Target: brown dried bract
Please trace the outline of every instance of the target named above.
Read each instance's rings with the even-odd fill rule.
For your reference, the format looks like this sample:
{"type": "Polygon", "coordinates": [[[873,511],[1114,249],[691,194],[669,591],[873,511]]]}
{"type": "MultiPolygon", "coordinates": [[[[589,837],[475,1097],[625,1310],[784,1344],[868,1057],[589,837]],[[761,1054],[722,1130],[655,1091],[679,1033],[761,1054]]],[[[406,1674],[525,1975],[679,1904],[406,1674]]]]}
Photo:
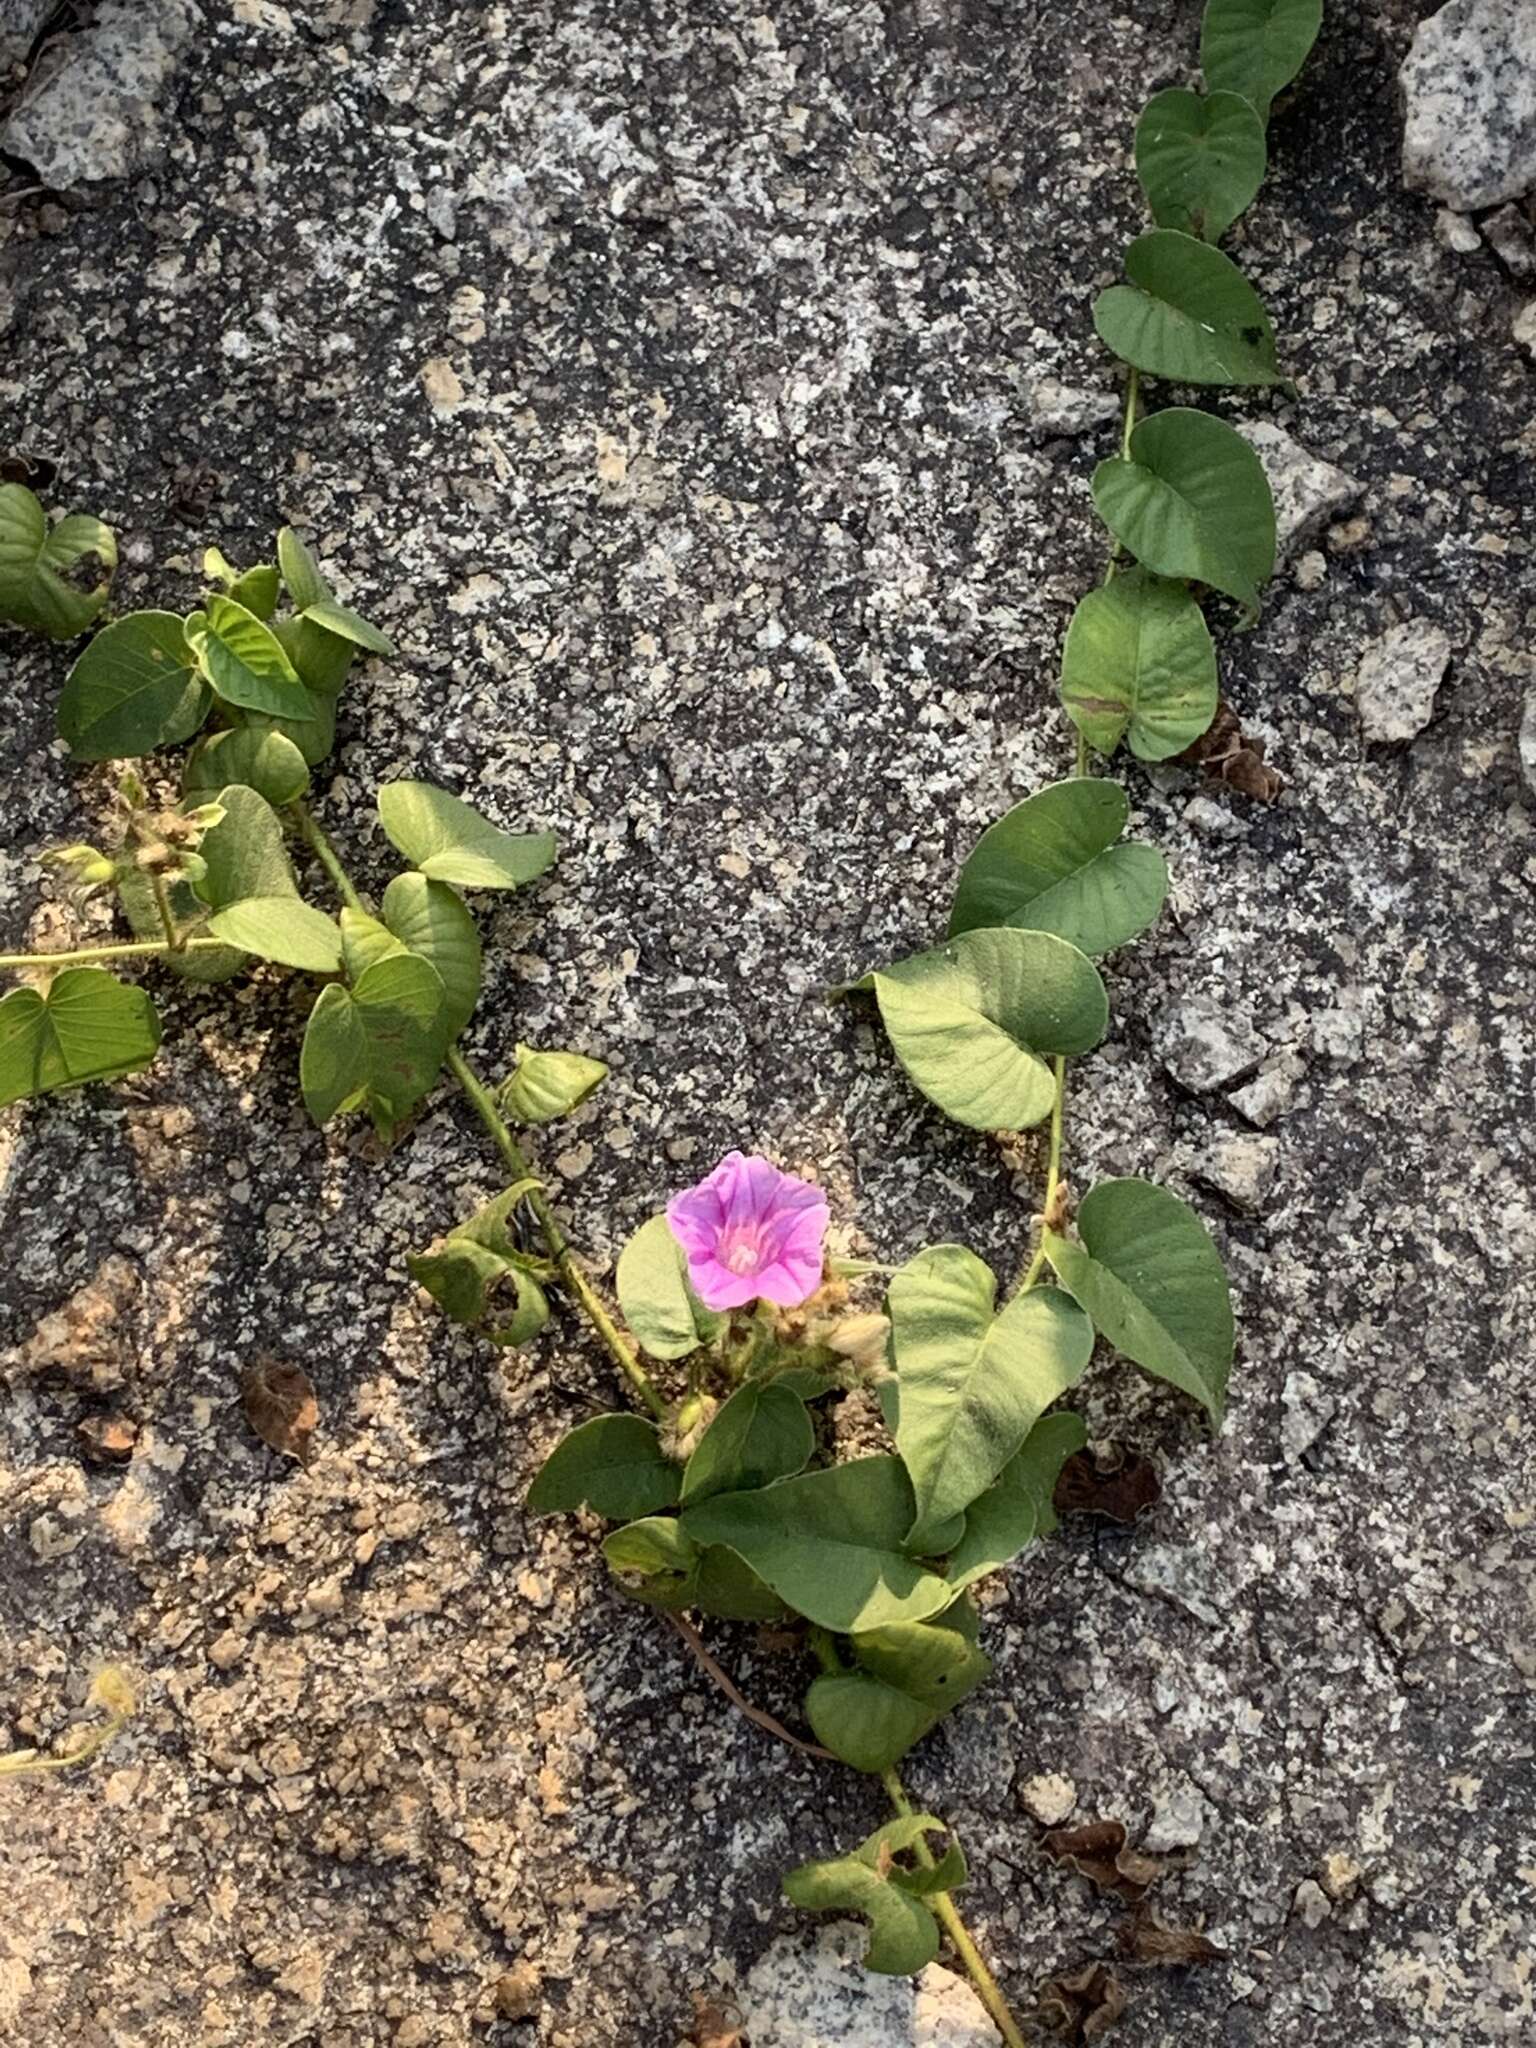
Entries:
{"type": "Polygon", "coordinates": [[[1042,1844],[1053,1859],[1076,1871],[1102,1890],[1114,1892],[1130,1904],[1136,1904],[1162,1873],[1163,1865],[1159,1859],[1128,1846],[1126,1827],[1118,1821],[1106,1820],[1046,1832],[1042,1844]]]}
{"type": "Polygon", "coordinates": [[[1225,1959],[1225,1953],[1198,1930],[1167,1926],[1149,1906],[1140,1906],[1133,1919],[1120,1929],[1119,1939],[1123,1951],[1136,1961],[1171,1967],[1203,1964],[1225,1959]]]}
{"type": "Polygon", "coordinates": [[[267,1446],[304,1464],[309,1463],[310,1442],[318,1423],[318,1407],[313,1383],[302,1369],[270,1358],[260,1358],[246,1368],[241,1378],[241,1402],[247,1422],[267,1446]]]}
{"type": "Polygon", "coordinates": [[[1239,793],[1264,802],[1273,802],[1283,784],[1280,775],[1264,761],[1264,741],[1244,735],[1239,718],[1225,699],[1221,700],[1211,727],[1178,757],[1228,785],[1239,793]]]}
{"type": "Polygon", "coordinates": [[[1096,1961],[1074,1975],[1051,1979],[1044,1986],[1041,2009],[1043,2020],[1071,2043],[1087,2043],[1101,2038],[1127,2010],[1127,1993],[1106,1964],[1096,1961]]]}
{"type": "Polygon", "coordinates": [[[692,2048],[751,2048],[739,2009],[720,2001],[695,1992],[694,1997],[695,2012],[691,2029],[685,2038],[692,2048]]]}
{"type": "Polygon", "coordinates": [[[77,1432],[84,1454],[94,1461],[104,1463],[123,1463],[130,1458],[137,1442],[138,1426],[131,1418],[120,1414],[90,1414],[81,1419],[77,1426],[77,1432]]]}
{"type": "Polygon", "coordinates": [[[1093,1513],[1127,1525],[1160,1500],[1161,1486],[1157,1470],[1148,1459],[1119,1445],[1109,1444],[1073,1454],[1063,1465],[1053,1496],[1056,1514],[1093,1513]]]}

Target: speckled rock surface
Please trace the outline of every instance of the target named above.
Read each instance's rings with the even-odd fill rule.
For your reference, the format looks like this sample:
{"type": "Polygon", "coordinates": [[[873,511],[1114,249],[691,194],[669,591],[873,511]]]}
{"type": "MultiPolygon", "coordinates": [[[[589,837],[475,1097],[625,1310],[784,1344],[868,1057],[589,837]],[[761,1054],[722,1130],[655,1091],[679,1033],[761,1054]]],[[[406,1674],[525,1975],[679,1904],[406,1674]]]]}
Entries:
{"type": "Polygon", "coordinates": [[[64,190],[103,179],[124,177],[156,161],[164,142],[160,103],[170,78],[202,17],[192,0],[100,0],[79,32],[55,34],[0,132],[0,150],[21,160],[46,184],[64,190]]]}
{"type": "MultiPolygon", "coordinates": [[[[1194,62],[1195,5],[630,3],[220,5],[168,89],[161,166],[79,202],[0,205],[5,433],[62,466],[53,499],[99,510],[122,530],[121,603],[186,603],[207,540],[249,559],[290,516],[403,648],[350,689],[321,808],[374,888],[391,872],[368,814],[375,779],[427,772],[514,826],[553,822],[564,858],[528,900],[484,907],[490,982],[470,1048],[493,1074],[524,1038],[602,1051],[614,1077],[543,1149],[563,1207],[601,1262],[670,1186],[740,1142],[823,1177],[849,1241],[891,1258],[954,1235],[1010,1270],[1037,1186],[914,1098],[866,1016],[820,999],[828,981],[935,935],[958,858],[982,827],[1070,758],[1051,681],[1069,607],[1103,565],[1087,481],[1115,426],[1041,434],[1030,392],[1113,390],[1087,311],[1142,219],[1127,150],[1141,100],[1194,62]]],[[[1215,1443],[1178,1400],[1103,1362],[1082,1389],[1090,1426],[1158,1463],[1164,1501],[1134,1529],[1072,1521],[987,1597],[995,1679],[911,1760],[913,1794],[951,1816],[971,1855],[970,1917],[1014,1998],[1114,1950],[1123,1913],[1045,1857],[1019,1788],[1069,1777],[1081,1816],[1199,1830],[1153,1896],[1165,1920],[1203,1926],[1229,1959],[1192,1973],[1128,1967],[1124,2048],[1488,2048],[1532,2028],[1533,1131],[1536,835],[1516,743],[1536,642],[1529,513],[1536,389],[1497,258],[1438,241],[1432,203],[1402,191],[1393,83],[1418,10],[1340,0],[1300,89],[1274,118],[1270,183],[1231,245],[1268,300],[1301,396],[1212,401],[1279,426],[1367,489],[1273,589],[1256,631],[1220,634],[1225,691],[1286,778],[1278,804],[1257,810],[1177,767],[1125,771],[1142,830],[1168,851],[1175,891],[1158,933],[1112,963],[1113,1036],[1073,1074],[1068,1173],[1170,1175],[1248,1127],[1237,1094],[1278,1073],[1257,1117],[1278,1152],[1262,1208],[1195,1190],[1228,1255],[1242,1326],[1231,1418],[1215,1443]],[[1365,748],[1350,693],[1364,648],[1408,614],[1449,635],[1457,684],[1411,743],[1365,748]],[[1159,1020],[1190,1000],[1252,1021],[1264,1063],[1203,1094],[1165,1070],[1159,1020]]],[[[0,1419],[0,1744],[57,1742],[102,1657],[137,1673],[144,1711],[88,1773],[0,1785],[0,2038],[19,2047],[675,2048],[699,1989],[740,1987],[776,1940],[815,1938],[777,1895],[779,1872],[883,1818],[863,1782],[772,1745],[713,1692],[671,1633],[606,1592],[588,1529],[524,1520],[519,1501],[542,1451],[612,1389],[577,1332],[503,1369],[414,1298],[402,1261],[496,1183],[472,1126],[445,1095],[386,1160],[358,1133],[317,1134],[294,1100],[301,992],[269,973],[236,992],[166,990],[167,1047],[144,1077],[3,1119],[6,1384],[0,1419]],[[323,1417],[307,1472],[256,1445],[234,1400],[240,1366],[265,1349],[311,1370],[323,1417]],[[121,1411],[139,1426],[126,1467],[84,1458],[79,1424],[121,1411]]],[[[51,901],[30,852],[100,821],[107,778],[70,767],[52,733],[62,655],[5,643],[2,931],[56,942],[83,923],[51,901]]],[[[741,1629],[709,1636],[749,1694],[794,1717],[800,1672],[741,1629]]]]}
{"type": "Polygon", "coordinates": [[[1536,13],[1526,0],[1449,0],[1418,27],[1400,78],[1406,107],[1403,164],[1406,182],[1462,212],[1490,207],[1536,188],[1536,13]]]}

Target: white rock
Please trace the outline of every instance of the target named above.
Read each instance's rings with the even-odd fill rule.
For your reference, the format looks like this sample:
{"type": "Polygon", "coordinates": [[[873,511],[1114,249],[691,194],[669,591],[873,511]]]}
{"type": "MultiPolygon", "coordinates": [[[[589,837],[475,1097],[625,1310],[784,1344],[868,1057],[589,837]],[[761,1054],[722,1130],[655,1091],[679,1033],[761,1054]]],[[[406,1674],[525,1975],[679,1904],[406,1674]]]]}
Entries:
{"type": "Polygon", "coordinates": [[[1447,208],[1440,208],[1435,217],[1435,235],[1444,247],[1458,254],[1473,254],[1480,246],[1481,240],[1477,227],[1464,216],[1447,208]]]}
{"type": "Polygon", "coordinates": [[[1536,247],[1533,243],[1531,225],[1524,212],[1512,203],[1504,206],[1482,223],[1482,236],[1514,277],[1528,277],[1536,270],[1536,247]]]}
{"type": "Polygon", "coordinates": [[[1178,1083],[1193,1093],[1213,1092],[1251,1075],[1268,1051],[1268,1044],[1245,1011],[1225,1007],[1208,998],[1190,998],[1165,1016],[1159,1035],[1159,1052],[1166,1069],[1178,1083]]]}
{"type": "Polygon", "coordinates": [[[1066,1820],[1076,1805],[1077,1793],[1074,1779],[1062,1773],[1044,1773],[1028,1779],[1019,1788],[1020,1800],[1026,1811],[1042,1826],[1056,1827],[1066,1820]]]}
{"type": "Polygon", "coordinates": [[[1263,1207],[1274,1187],[1280,1164],[1280,1142],[1277,1138],[1241,1133],[1218,1135],[1192,1164],[1194,1176],[1240,1208],[1254,1213],[1263,1207]]]}
{"type": "Polygon", "coordinates": [[[1289,1108],[1297,1084],[1305,1070],[1304,1062],[1292,1053],[1283,1053],[1266,1062],[1254,1079],[1231,1093],[1229,1101],[1248,1122],[1262,1129],[1276,1121],[1289,1108]]]}
{"type": "Polygon", "coordinates": [[[1139,1845],[1146,1853],[1159,1855],[1198,1845],[1203,1836],[1208,1809],[1204,1798],[1195,1787],[1186,1784],[1177,1787],[1168,1794],[1155,1800],[1150,1821],[1139,1845]]]}
{"type": "Polygon", "coordinates": [[[1403,153],[1404,183],[1463,213],[1492,207],[1536,188],[1536,7],[1528,0],[1453,0],[1419,25],[1400,75],[1406,106],[1403,153]]]}
{"type": "Polygon", "coordinates": [[[1536,358],[1536,299],[1529,301],[1515,313],[1512,322],[1512,332],[1515,339],[1529,354],[1536,358]]]}
{"type": "Polygon", "coordinates": [[[16,107],[0,134],[0,149],[24,159],[48,186],[64,189],[102,179],[125,176],[156,159],[164,137],[156,102],[201,18],[189,0],[104,0],[92,10],[90,25],[62,38],[58,66],[16,107]]]}
{"type": "Polygon", "coordinates": [[[1328,462],[1317,457],[1281,429],[1266,421],[1247,421],[1237,429],[1258,455],[1269,483],[1275,505],[1277,532],[1277,563],[1282,563],[1358,500],[1365,488],[1361,481],[1328,462]]]}
{"type": "Polygon", "coordinates": [[[1368,647],[1355,674],[1356,703],[1366,740],[1385,742],[1410,740],[1427,725],[1433,713],[1437,691],[1450,659],[1451,645],[1443,629],[1429,621],[1415,620],[1392,627],[1368,647]]]}
{"type": "Polygon", "coordinates": [[[754,2048],[899,2048],[1000,2048],[1000,2036],[969,1985],[949,1971],[932,1964],[915,1980],[870,1975],[860,1965],[865,1931],[856,1923],[841,1921],[775,1941],[752,1969],[735,1997],[754,2048]]]}
{"type": "Polygon", "coordinates": [[[1282,1452],[1287,1461],[1296,1463],[1321,1436],[1335,1413],[1336,1403],[1313,1376],[1300,1370],[1287,1375],[1281,1394],[1282,1414],[1280,1437],[1282,1452]]]}
{"type": "Polygon", "coordinates": [[[1518,739],[1519,755],[1524,778],[1529,788],[1536,794],[1536,688],[1527,695],[1518,739]]]}
{"type": "Polygon", "coordinates": [[[1168,1601],[1212,1628],[1220,1625],[1231,1593],[1217,1579],[1214,1564],[1203,1554],[1191,1548],[1164,1544],[1151,1545],[1133,1556],[1125,1571],[1125,1582],[1139,1591],[1168,1601]]]}
{"type": "Polygon", "coordinates": [[[1068,386],[1053,378],[1038,378],[1028,386],[1026,394],[1032,427],[1040,434],[1069,436],[1089,433],[1119,418],[1121,401],[1114,393],[1100,388],[1068,386]]]}
{"type": "Polygon", "coordinates": [[[21,63],[26,59],[37,33],[53,10],[55,0],[0,0],[0,70],[21,63]]]}
{"type": "Polygon", "coordinates": [[[1315,1929],[1332,1914],[1332,1907],[1325,1893],[1315,1880],[1309,1878],[1301,1882],[1293,1896],[1292,1913],[1303,1921],[1308,1928],[1315,1929]]]}

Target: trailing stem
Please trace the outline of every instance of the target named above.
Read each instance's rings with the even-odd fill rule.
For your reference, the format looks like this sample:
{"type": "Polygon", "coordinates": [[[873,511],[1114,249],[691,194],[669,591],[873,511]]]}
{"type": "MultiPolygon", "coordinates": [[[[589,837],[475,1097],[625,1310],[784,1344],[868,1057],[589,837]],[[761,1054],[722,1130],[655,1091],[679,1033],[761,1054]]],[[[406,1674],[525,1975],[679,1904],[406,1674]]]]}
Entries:
{"type": "MultiPolygon", "coordinates": [[[[525,1196],[543,1237],[552,1263],[637,1400],[659,1420],[666,1416],[666,1405],[640,1361],[581,1268],[524,1151],[497,1106],[495,1098],[456,1047],[447,1054],[446,1065],[493,1142],[514,1182],[533,1181],[525,1196]]],[[[360,913],[367,909],[330,839],[301,799],[288,806],[298,829],[345,904],[360,913]]]]}
{"type": "Polygon", "coordinates": [[[1055,1091],[1050,1118],[1046,1185],[1042,1208],[1042,1239],[1023,1268],[1015,1292],[1022,1294],[1036,1285],[1046,1264],[1043,1230],[1058,1228],[1060,1220],[1056,1213],[1059,1202],[1062,1179],[1063,1126],[1066,1089],[1066,1058],[1058,1054],[1054,1061],[1055,1091]]]}
{"type": "Polygon", "coordinates": [[[227,950],[226,942],[212,937],[198,938],[182,939],[178,945],[166,940],[111,942],[102,945],[55,952],[0,954],[0,969],[19,970],[52,970],[77,965],[92,964],[115,959],[163,957],[171,953],[204,950],[227,950]]]}

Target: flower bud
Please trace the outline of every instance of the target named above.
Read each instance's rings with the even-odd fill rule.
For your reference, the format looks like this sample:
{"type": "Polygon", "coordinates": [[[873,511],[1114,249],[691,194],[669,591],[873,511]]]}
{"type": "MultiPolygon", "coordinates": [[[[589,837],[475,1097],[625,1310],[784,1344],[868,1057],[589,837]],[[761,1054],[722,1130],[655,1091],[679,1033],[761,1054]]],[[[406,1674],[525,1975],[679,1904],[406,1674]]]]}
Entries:
{"type": "Polygon", "coordinates": [[[541,1124],[567,1114],[585,1100],[607,1076],[608,1068],[603,1062],[567,1051],[537,1051],[519,1045],[517,1067],[505,1083],[500,1096],[503,1109],[514,1120],[523,1124],[541,1124]]]}
{"type": "Polygon", "coordinates": [[[98,849],[81,842],[65,847],[51,850],[41,857],[43,864],[60,870],[67,875],[70,885],[76,889],[86,891],[111,884],[116,878],[115,864],[98,849]]]}

